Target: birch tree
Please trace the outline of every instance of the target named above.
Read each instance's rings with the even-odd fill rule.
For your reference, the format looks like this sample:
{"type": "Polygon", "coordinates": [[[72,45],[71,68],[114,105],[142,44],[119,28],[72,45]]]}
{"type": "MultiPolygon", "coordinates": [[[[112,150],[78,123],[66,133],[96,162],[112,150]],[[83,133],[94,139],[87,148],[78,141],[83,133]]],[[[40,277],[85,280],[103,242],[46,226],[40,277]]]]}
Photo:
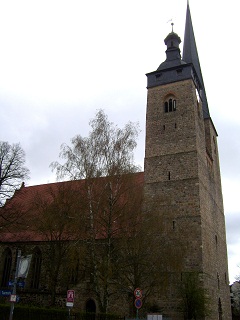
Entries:
{"type": "Polygon", "coordinates": [[[86,203],[84,215],[86,216],[86,243],[89,253],[89,276],[91,279],[92,289],[95,293],[99,306],[101,312],[107,312],[108,308],[109,300],[114,291],[112,284],[113,282],[116,258],[116,242],[122,231],[128,222],[131,214],[127,208],[134,192],[133,184],[129,183],[134,175],[130,175],[140,170],[140,168],[134,164],[134,150],[137,144],[136,140],[139,132],[138,125],[130,122],[121,129],[109,121],[103,110],[99,110],[96,114],[95,118],[89,122],[91,129],[88,137],[83,137],[79,134],[71,140],[71,146],[64,144],[61,147],[60,158],[64,163],[56,161],[51,164],[52,169],[56,171],[57,179],[85,179],[85,191],[86,195],[85,199],[86,203]]]}

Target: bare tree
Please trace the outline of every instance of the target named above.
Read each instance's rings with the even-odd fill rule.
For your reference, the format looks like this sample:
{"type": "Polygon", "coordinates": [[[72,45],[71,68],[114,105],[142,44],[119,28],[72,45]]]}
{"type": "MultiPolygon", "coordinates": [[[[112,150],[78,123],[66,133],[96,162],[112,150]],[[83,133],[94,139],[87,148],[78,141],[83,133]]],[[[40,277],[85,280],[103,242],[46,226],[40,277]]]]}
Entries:
{"type": "Polygon", "coordinates": [[[72,256],[79,256],[75,253],[79,251],[76,245],[79,242],[80,238],[79,230],[81,229],[78,223],[82,225],[79,217],[80,203],[75,200],[76,192],[70,183],[53,184],[46,188],[44,192],[34,194],[29,215],[29,227],[41,240],[45,242],[44,251],[44,259],[47,267],[46,270],[46,276],[51,296],[50,304],[55,305],[56,289],[62,287],[67,287],[70,275],[70,271],[69,273],[64,272],[64,268],[70,270],[76,268],[76,259],[72,259],[72,256]]]}
{"type": "Polygon", "coordinates": [[[122,237],[129,237],[138,223],[136,217],[140,215],[140,208],[141,204],[136,201],[135,195],[140,188],[136,188],[136,175],[130,174],[131,175],[114,176],[96,180],[94,185],[91,186],[91,192],[88,199],[90,206],[87,213],[88,218],[87,237],[86,241],[89,254],[89,263],[88,267],[93,290],[96,296],[100,310],[104,313],[108,311],[109,302],[112,296],[119,294],[119,282],[117,277],[119,266],[119,256],[122,237]]]}
{"type": "Polygon", "coordinates": [[[240,265],[237,265],[237,266],[239,269],[239,274],[235,276],[235,279],[238,281],[240,281],[240,265]]]}
{"type": "Polygon", "coordinates": [[[25,153],[21,147],[19,143],[11,145],[7,142],[0,141],[0,207],[4,205],[5,201],[13,195],[14,191],[20,187],[22,182],[29,177],[29,170],[25,166],[25,153]]]}
{"type": "Polygon", "coordinates": [[[52,162],[50,166],[56,173],[59,180],[69,178],[73,180],[78,179],[86,179],[107,176],[117,175],[126,173],[139,171],[140,168],[134,164],[133,158],[133,152],[137,145],[136,140],[139,132],[138,125],[130,122],[122,129],[119,128],[109,121],[103,110],[99,110],[96,114],[96,117],[89,122],[92,129],[90,132],[88,137],[83,137],[80,135],[75,136],[71,141],[72,143],[72,147],[65,144],[61,144],[61,150],[59,157],[67,161],[63,164],[56,162],[52,162]]]}
{"type": "Polygon", "coordinates": [[[132,183],[130,188],[129,182],[133,179],[131,174],[140,170],[134,163],[133,156],[133,152],[136,146],[136,139],[138,135],[138,125],[129,122],[123,129],[120,129],[110,122],[103,111],[99,110],[94,119],[90,121],[91,130],[88,137],[75,136],[72,140],[72,147],[65,144],[61,146],[60,158],[64,159],[65,163],[53,162],[51,165],[52,169],[56,171],[58,179],[62,179],[69,178],[73,180],[80,179],[85,179],[85,190],[86,196],[80,201],[85,202],[85,207],[84,214],[86,218],[86,243],[89,253],[88,260],[89,263],[87,267],[91,278],[92,288],[98,301],[101,312],[107,312],[108,308],[109,300],[114,291],[112,286],[114,274],[116,258],[116,239],[120,237],[122,231],[129,221],[131,212],[126,208],[130,208],[128,204],[131,200],[134,188],[132,183]]]}

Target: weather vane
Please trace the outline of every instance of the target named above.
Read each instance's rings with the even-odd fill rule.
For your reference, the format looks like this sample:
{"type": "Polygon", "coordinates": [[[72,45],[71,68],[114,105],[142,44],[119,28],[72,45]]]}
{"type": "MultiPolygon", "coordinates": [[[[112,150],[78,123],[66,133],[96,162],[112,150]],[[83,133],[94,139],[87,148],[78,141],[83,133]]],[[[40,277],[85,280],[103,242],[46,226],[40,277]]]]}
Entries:
{"type": "Polygon", "coordinates": [[[173,29],[174,23],[170,21],[173,21],[173,18],[172,18],[168,20],[167,23],[171,22],[172,30],[173,33],[173,29]]]}

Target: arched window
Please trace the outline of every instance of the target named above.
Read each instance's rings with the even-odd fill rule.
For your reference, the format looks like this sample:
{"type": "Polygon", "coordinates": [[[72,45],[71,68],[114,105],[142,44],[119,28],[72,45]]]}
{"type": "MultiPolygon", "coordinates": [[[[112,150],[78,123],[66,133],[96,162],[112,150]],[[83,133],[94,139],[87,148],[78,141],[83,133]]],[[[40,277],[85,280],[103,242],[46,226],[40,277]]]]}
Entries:
{"type": "Polygon", "coordinates": [[[166,101],[164,105],[165,105],[165,112],[168,112],[168,102],[166,101]]]}
{"type": "Polygon", "coordinates": [[[78,283],[79,269],[79,259],[77,259],[75,265],[73,266],[72,267],[69,271],[69,283],[76,285],[78,283]]]}
{"type": "Polygon", "coordinates": [[[10,279],[11,268],[12,264],[12,253],[10,249],[8,247],[4,252],[2,258],[3,263],[4,261],[3,268],[2,279],[1,283],[1,287],[7,287],[10,279]]]}
{"type": "Polygon", "coordinates": [[[86,313],[94,313],[92,314],[96,313],[96,305],[93,299],[89,299],[88,301],[87,299],[86,306],[86,313]]]}
{"type": "Polygon", "coordinates": [[[171,98],[169,99],[166,101],[165,101],[164,105],[164,109],[165,113],[172,112],[172,111],[176,111],[176,100],[171,98]]]}
{"type": "Polygon", "coordinates": [[[172,112],[173,110],[173,100],[171,99],[169,99],[169,112],[172,112]]]}
{"type": "Polygon", "coordinates": [[[39,248],[35,248],[34,250],[32,264],[32,271],[31,288],[34,289],[38,289],[39,287],[40,278],[41,268],[42,257],[41,252],[39,248]]]}

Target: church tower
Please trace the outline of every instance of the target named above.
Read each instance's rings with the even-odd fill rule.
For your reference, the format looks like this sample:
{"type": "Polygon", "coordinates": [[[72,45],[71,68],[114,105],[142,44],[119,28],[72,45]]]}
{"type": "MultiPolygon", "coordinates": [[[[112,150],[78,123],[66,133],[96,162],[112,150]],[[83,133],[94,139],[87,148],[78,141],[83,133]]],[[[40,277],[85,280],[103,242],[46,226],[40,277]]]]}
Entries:
{"type": "Polygon", "coordinates": [[[195,41],[189,5],[187,7],[183,54],[182,59],[179,46],[181,42],[180,37],[172,30],[164,40],[166,47],[166,60],[153,72],[147,74],[147,87],[148,91],[147,104],[146,124],[145,177],[145,194],[144,211],[147,217],[155,217],[159,226],[158,238],[160,242],[159,248],[160,271],[162,275],[162,284],[156,294],[163,313],[173,320],[184,319],[184,314],[193,317],[190,310],[192,306],[199,311],[197,319],[218,319],[231,320],[231,315],[225,228],[225,223],[217,142],[217,132],[210,116],[206,94],[195,41]],[[207,299],[211,313],[199,317],[201,307],[196,306],[194,290],[190,288],[190,284],[196,289],[199,295],[207,299]],[[186,299],[188,289],[191,295],[186,299]]]}

